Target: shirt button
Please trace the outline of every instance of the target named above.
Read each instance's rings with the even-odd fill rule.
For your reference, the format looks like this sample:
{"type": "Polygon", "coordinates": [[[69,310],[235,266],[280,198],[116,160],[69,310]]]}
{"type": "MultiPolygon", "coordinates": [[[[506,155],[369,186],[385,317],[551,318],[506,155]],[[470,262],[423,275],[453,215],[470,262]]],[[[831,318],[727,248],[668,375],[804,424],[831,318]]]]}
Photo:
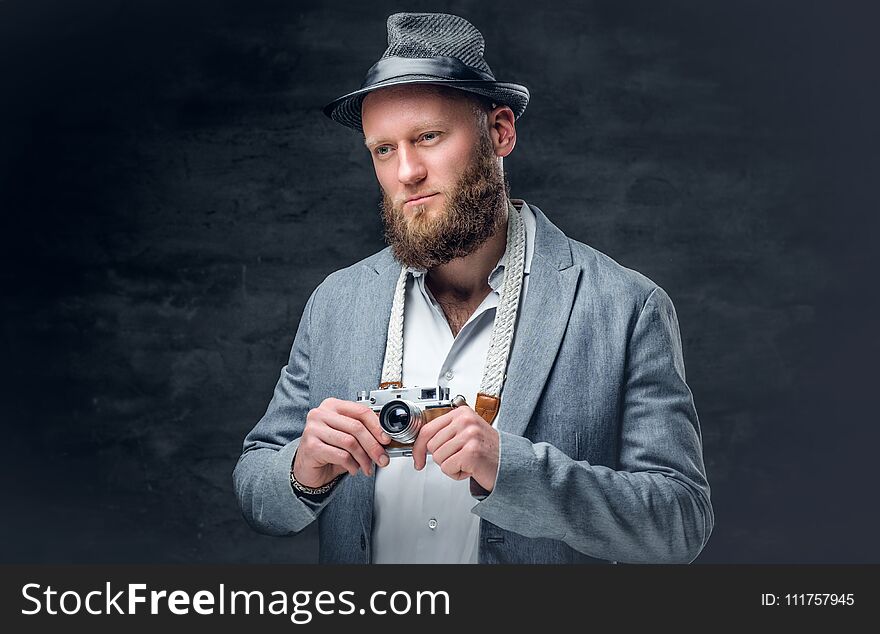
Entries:
{"type": "Polygon", "coordinates": [[[433,518],[431,518],[428,522],[428,527],[432,530],[436,529],[437,525],[437,520],[433,518]]]}
{"type": "Polygon", "coordinates": [[[452,380],[455,376],[453,371],[451,370],[447,370],[444,375],[445,380],[452,380]]]}

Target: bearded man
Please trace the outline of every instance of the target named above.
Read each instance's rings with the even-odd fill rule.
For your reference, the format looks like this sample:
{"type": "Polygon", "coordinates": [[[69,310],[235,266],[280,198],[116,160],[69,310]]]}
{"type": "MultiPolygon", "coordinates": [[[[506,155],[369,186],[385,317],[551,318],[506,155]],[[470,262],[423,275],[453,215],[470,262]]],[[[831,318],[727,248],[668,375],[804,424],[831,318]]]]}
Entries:
{"type": "Polygon", "coordinates": [[[483,58],[484,38],[468,21],[453,15],[400,13],[388,17],[388,50],[370,70],[361,88],[328,104],[324,112],[334,120],[363,133],[381,190],[387,249],[329,276],[311,295],[266,414],[246,437],[233,480],[243,515],[254,529],[272,535],[293,535],[318,519],[321,562],[514,563],[691,562],[704,547],[714,523],[697,414],[686,380],[677,317],[669,296],[649,279],[564,234],[535,206],[510,197],[502,161],[516,147],[516,122],[530,99],[525,86],[497,81],[483,58]],[[424,401],[406,402],[408,388],[418,388],[424,401]],[[396,415],[405,417],[408,432],[394,426],[396,415]]]}

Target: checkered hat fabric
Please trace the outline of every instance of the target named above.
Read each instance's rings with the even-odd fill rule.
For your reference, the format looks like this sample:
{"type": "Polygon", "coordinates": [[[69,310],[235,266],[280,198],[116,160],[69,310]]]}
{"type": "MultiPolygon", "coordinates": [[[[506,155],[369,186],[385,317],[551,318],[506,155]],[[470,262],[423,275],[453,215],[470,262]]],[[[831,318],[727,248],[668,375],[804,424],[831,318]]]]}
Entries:
{"type": "Polygon", "coordinates": [[[497,82],[491,69],[483,58],[485,43],[482,35],[470,22],[458,16],[438,13],[395,13],[387,19],[388,47],[380,59],[369,71],[360,89],[342,96],[325,106],[324,113],[334,120],[355,130],[362,131],[361,106],[364,96],[375,89],[404,84],[424,84],[443,85],[481,95],[511,108],[517,118],[524,112],[529,100],[529,92],[526,87],[518,84],[497,82]]]}

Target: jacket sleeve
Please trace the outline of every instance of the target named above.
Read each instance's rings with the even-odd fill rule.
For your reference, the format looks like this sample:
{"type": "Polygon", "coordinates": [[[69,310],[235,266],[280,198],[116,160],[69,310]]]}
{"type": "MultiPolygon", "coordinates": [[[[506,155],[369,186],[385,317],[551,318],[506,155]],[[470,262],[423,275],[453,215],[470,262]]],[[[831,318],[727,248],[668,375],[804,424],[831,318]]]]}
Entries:
{"type": "Polygon", "coordinates": [[[290,484],[289,475],[294,457],[310,406],[309,377],[311,308],[318,290],[316,290],[306,304],[292,347],[287,365],[282,370],[266,413],[244,439],[243,450],[233,473],[234,488],[242,514],[250,526],[257,531],[271,535],[290,535],[300,531],[314,521],[320,512],[339,490],[339,485],[320,503],[303,500],[295,494],[290,484]]]}
{"type": "Polygon", "coordinates": [[[493,492],[474,507],[475,514],[500,527],[526,536],[559,539],[578,551],[593,557],[627,563],[686,563],[695,560],[708,539],[715,523],[702,454],[701,432],[691,392],[686,383],[678,322],[671,299],[659,286],[650,293],[638,317],[628,344],[620,424],[619,469],[577,461],[547,443],[532,443],[528,439],[501,431],[499,467],[493,492]]]}

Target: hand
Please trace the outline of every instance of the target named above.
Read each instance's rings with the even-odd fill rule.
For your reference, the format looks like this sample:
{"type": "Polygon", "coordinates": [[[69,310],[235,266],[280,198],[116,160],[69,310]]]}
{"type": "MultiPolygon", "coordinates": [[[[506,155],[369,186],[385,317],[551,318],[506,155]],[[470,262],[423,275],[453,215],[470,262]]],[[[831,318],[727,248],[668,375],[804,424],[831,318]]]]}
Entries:
{"type": "Polygon", "coordinates": [[[440,467],[443,473],[456,480],[472,477],[487,491],[493,491],[499,460],[499,433],[482,418],[470,406],[462,405],[424,425],[419,431],[417,439],[413,446],[413,458],[415,469],[420,470],[425,467],[428,451],[432,454],[433,459],[440,467]]]}
{"type": "Polygon", "coordinates": [[[310,410],[306,417],[306,424],[294,458],[293,470],[294,476],[299,483],[308,487],[320,487],[346,471],[354,476],[360,470],[368,476],[372,475],[373,462],[385,467],[390,460],[382,445],[390,443],[390,437],[382,431],[376,414],[364,404],[330,398],[323,401],[319,407],[310,410]]]}

